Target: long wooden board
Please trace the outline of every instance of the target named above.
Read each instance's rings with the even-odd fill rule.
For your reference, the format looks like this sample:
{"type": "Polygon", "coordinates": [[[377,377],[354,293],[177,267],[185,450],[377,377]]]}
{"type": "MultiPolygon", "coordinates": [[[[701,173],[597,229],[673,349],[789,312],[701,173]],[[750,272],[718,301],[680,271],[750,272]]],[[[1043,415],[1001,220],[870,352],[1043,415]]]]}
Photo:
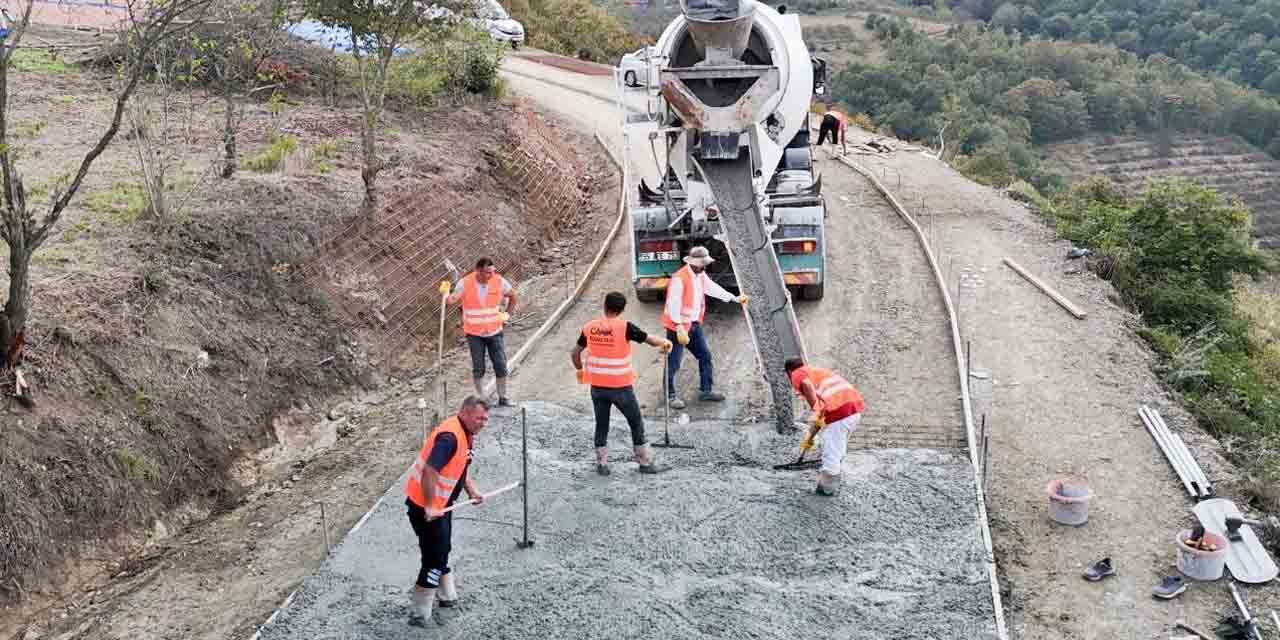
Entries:
{"type": "Polygon", "coordinates": [[[1087,313],[1064,296],[1037,278],[1016,262],[1010,258],[1004,257],[1004,263],[1047,295],[1066,310],[1078,319],[1082,319],[1086,317],[1087,313]]]}

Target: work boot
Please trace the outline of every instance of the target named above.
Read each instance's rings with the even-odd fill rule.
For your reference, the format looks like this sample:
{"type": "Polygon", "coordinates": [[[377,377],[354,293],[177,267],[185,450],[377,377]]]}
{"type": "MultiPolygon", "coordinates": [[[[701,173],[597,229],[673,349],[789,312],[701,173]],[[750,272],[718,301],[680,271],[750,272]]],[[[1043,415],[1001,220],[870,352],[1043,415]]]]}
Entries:
{"type": "Polygon", "coordinates": [[[702,391],[699,396],[699,400],[703,402],[720,402],[725,400],[725,396],[723,394],[713,391],[702,391]]]}
{"type": "Polygon", "coordinates": [[[441,576],[439,589],[437,593],[440,607],[449,608],[456,606],[458,602],[458,595],[454,579],[453,572],[441,576]]]}
{"type": "Polygon", "coordinates": [[[512,405],[508,399],[507,388],[507,377],[495,378],[495,385],[498,398],[498,405],[504,407],[508,407],[512,405]]]}
{"type": "Polygon", "coordinates": [[[599,447],[596,449],[597,459],[596,470],[599,476],[609,476],[611,472],[608,462],[608,451],[607,447],[599,447]]]}
{"type": "Polygon", "coordinates": [[[838,476],[834,476],[823,472],[819,472],[815,492],[819,496],[831,497],[837,495],[839,480],[838,476]]]}
{"type": "Polygon", "coordinates": [[[648,444],[634,447],[635,457],[638,464],[638,471],[643,474],[656,474],[664,472],[670,469],[670,467],[658,464],[655,460],[652,451],[648,444]]]}
{"type": "Polygon", "coordinates": [[[427,623],[431,618],[433,606],[437,590],[433,588],[429,589],[423,589],[419,588],[415,585],[411,594],[411,613],[408,624],[415,627],[427,627],[427,623]]]}
{"type": "Polygon", "coordinates": [[[686,407],[686,403],[680,398],[675,396],[671,396],[669,402],[669,407],[672,409],[683,409],[686,407]]]}

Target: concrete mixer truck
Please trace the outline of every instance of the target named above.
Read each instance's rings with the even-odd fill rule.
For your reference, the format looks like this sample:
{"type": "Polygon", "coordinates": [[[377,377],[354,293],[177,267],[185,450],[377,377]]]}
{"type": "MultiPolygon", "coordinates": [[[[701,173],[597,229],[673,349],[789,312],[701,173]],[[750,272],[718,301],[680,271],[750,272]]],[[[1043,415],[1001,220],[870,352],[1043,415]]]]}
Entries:
{"type": "Polygon", "coordinates": [[[748,320],[757,352],[771,390],[774,419],[780,431],[792,429],[791,395],[783,368],[784,359],[804,355],[791,297],[821,300],[824,289],[826,208],[813,170],[808,120],[812,97],[825,91],[825,63],[810,57],[802,38],[798,18],[752,0],[682,0],[682,15],[675,18],[647,54],[647,82],[638,87],[618,86],[624,94],[644,93],[647,106],[625,116],[624,139],[630,148],[647,144],[659,179],[653,187],[641,180],[628,195],[635,287],[641,301],[661,301],[670,278],[691,246],[705,245],[717,260],[707,271],[720,285],[751,295],[748,320]]]}

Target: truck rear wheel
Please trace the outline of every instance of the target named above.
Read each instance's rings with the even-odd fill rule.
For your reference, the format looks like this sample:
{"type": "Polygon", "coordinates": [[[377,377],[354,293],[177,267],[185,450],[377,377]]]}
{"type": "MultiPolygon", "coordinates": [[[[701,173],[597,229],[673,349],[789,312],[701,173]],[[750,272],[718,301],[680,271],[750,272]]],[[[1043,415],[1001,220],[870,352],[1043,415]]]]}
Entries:
{"type": "Polygon", "coordinates": [[[636,294],[638,300],[645,303],[660,302],[662,299],[662,291],[651,289],[637,289],[636,294]]]}

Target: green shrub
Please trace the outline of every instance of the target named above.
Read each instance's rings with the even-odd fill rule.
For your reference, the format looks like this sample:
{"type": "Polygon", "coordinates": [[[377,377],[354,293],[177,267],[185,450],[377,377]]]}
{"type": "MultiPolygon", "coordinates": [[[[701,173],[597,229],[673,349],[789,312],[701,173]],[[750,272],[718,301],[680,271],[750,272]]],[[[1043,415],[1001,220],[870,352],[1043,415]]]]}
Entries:
{"type": "Polygon", "coordinates": [[[296,150],[298,146],[298,140],[292,135],[281,135],[273,138],[266,149],[257,155],[245,160],[243,164],[246,169],[258,172],[268,172],[278,170],[286,156],[296,150]]]}
{"type": "Polygon", "coordinates": [[[1271,268],[1267,258],[1251,247],[1249,211],[1207,188],[1182,180],[1156,181],[1137,197],[1127,197],[1108,181],[1099,179],[1085,182],[1053,199],[1048,210],[1061,233],[1076,243],[1093,248],[1117,290],[1142,313],[1149,327],[1141,333],[1162,357],[1159,368],[1165,381],[1187,394],[1192,410],[1214,433],[1252,439],[1280,434],[1280,330],[1274,322],[1280,318],[1280,301],[1258,293],[1241,295],[1238,286],[1245,276],[1255,276],[1271,268]]]}

